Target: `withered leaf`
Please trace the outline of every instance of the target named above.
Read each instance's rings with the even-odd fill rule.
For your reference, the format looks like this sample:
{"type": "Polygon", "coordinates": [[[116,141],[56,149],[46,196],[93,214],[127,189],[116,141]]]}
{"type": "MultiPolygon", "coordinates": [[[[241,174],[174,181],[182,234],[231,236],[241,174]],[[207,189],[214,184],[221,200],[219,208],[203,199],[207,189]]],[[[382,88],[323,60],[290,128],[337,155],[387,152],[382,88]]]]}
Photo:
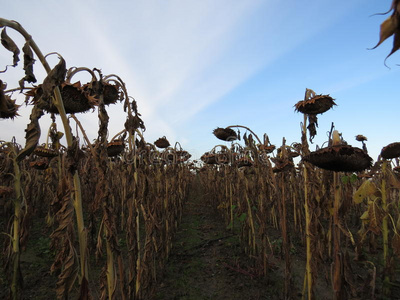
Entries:
{"type": "Polygon", "coordinates": [[[400,48],[400,0],[393,0],[391,7],[389,11],[393,10],[393,14],[383,22],[380,27],[380,39],[377,45],[373,49],[377,47],[390,36],[394,35],[393,46],[391,51],[385,60],[389,57],[400,48]]]}
{"type": "Polygon", "coordinates": [[[143,121],[139,116],[139,114],[134,115],[136,116],[129,115],[124,125],[126,130],[129,132],[133,132],[137,129],[141,128],[141,129],[145,130],[146,128],[143,121]]]}
{"type": "Polygon", "coordinates": [[[44,80],[42,85],[43,95],[42,93],[42,98],[46,100],[52,95],[55,88],[56,87],[60,85],[64,80],[67,72],[65,60],[60,56],[59,57],[60,61],[59,62],[48,74],[44,80]]]}
{"type": "Polygon", "coordinates": [[[20,50],[19,49],[13,40],[8,36],[6,32],[6,28],[4,28],[1,33],[1,44],[8,50],[12,52],[13,52],[13,65],[14,67],[17,66],[19,59],[20,50]]]}
{"type": "Polygon", "coordinates": [[[394,16],[390,16],[381,24],[380,29],[380,39],[376,46],[375,46],[371,49],[374,49],[378,47],[384,41],[395,33],[397,26],[394,16]]]}
{"type": "Polygon", "coordinates": [[[24,158],[32,153],[36,147],[39,141],[41,132],[39,122],[40,117],[44,114],[42,109],[41,109],[36,106],[34,106],[31,113],[30,118],[31,122],[28,125],[26,131],[25,129],[26,134],[25,137],[26,141],[25,148],[19,153],[17,157],[17,161],[20,161],[24,159],[24,158]]]}
{"type": "Polygon", "coordinates": [[[375,192],[376,194],[377,189],[376,184],[371,181],[368,180],[364,182],[363,183],[354,194],[353,196],[353,200],[355,204],[359,204],[366,198],[373,195],[375,192]]]}
{"type": "Polygon", "coordinates": [[[376,234],[379,234],[381,231],[381,226],[383,215],[376,203],[371,201],[369,204],[368,210],[369,222],[369,230],[376,234]]]}
{"type": "Polygon", "coordinates": [[[22,78],[19,82],[19,84],[22,90],[24,87],[24,82],[26,81],[29,83],[35,83],[36,79],[33,72],[33,65],[35,61],[33,57],[33,52],[28,42],[26,42],[22,49],[24,54],[23,59],[24,57],[24,63],[25,77],[22,78]]]}
{"type": "Polygon", "coordinates": [[[400,28],[397,28],[394,34],[393,47],[390,53],[386,58],[387,59],[389,57],[400,48],[400,28]]]}
{"type": "Polygon", "coordinates": [[[18,115],[17,111],[19,107],[19,105],[15,104],[15,100],[13,100],[7,95],[4,92],[6,86],[0,79],[0,118],[6,119],[7,118],[11,118],[11,119],[18,115]]]}
{"type": "Polygon", "coordinates": [[[388,174],[388,182],[390,186],[391,187],[397,189],[399,189],[400,187],[400,182],[398,178],[396,176],[392,171],[389,171],[388,174]]]}

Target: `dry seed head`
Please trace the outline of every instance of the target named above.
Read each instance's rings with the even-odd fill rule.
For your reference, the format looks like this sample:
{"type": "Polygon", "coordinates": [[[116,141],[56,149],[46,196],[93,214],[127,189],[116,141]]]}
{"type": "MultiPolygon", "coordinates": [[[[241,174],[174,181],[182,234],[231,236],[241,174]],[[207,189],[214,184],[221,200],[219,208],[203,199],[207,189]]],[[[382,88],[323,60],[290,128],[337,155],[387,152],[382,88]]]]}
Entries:
{"type": "Polygon", "coordinates": [[[36,155],[42,157],[50,157],[48,158],[56,157],[58,155],[57,151],[56,151],[52,149],[47,148],[43,146],[37,146],[33,152],[36,155]]]}
{"type": "Polygon", "coordinates": [[[153,143],[159,148],[166,148],[170,146],[170,144],[166,137],[165,136],[161,138],[160,138],[153,143]]]}
{"type": "Polygon", "coordinates": [[[381,149],[381,157],[385,159],[390,159],[398,157],[400,157],[400,142],[396,142],[388,145],[381,149]]]}
{"type": "Polygon", "coordinates": [[[362,141],[367,141],[367,138],[365,136],[358,134],[360,135],[358,135],[355,137],[357,141],[364,142],[362,141]]]}
{"type": "Polygon", "coordinates": [[[311,99],[299,101],[295,106],[295,110],[301,112],[305,114],[313,115],[317,114],[321,114],[327,111],[335,105],[336,105],[333,98],[328,95],[318,95],[311,98],[311,99]]]}
{"type": "Polygon", "coordinates": [[[110,157],[119,156],[117,155],[121,154],[125,147],[125,145],[123,141],[121,140],[115,140],[107,144],[107,155],[110,157]]]}
{"type": "Polygon", "coordinates": [[[233,141],[237,139],[237,135],[235,131],[230,128],[221,128],[219,127],[213,130],[213,134],[219,139],[225,141],[233,141]]]}
{"type": "Polygon", "coordinates": [[[203,154],[200,159],[206,164],[217,164],[216,154],[207,152],[203,154]]]}
{"type": "MultiPolygon", "coordinates": [[[[60,90],[66,114],[67,113],[77,113],[86,112],[93,108],[94,104],[94,100],[84,92],[79,81],[73,84],[66,82],[61,84],[60,90]]],[[[58,114],[58,110],[53,103],[51,98],[47,99],[42,99],[43,92],[41,84],[25,94],[28,97],[33,97],[32,103],[37,105],[48,112],[58,114]]]]}
{"type": "Polygon", "coordinates": [[[15,117],[20,115],[17,112],[20,106],[15,103],[15,100],[12,100],[9,95],[5,95],[4,90],[6,89],[6,85],[0,80],[0,118],[5,119],[9,118],[13,119],[15,117]]]}
{"type": "Polygon", "coordinates": [[[347,145],[334,145],[334,146],[323,148],[311,153],[303,158],[304,161],[307,161],[314,165],[318,167],[326,170],[348,172],[357,172],[362,171],[371,167],[372,165],[372,158],[361,149],[347,145]]]}
{"type": "Polygon", "coordinates": [[[258,147],[260,151],[264,151],[266,153],[272,153],[276,148],[276,146],[275,145],[271,145],[267,146],[267,145],[258,144],[258,147]]]}
{"type": "Polygon", "coordinates": [[[253,166],[253,161],[247,157],[242,157],[238,159],[235,161],[235,165],[236,164],[238,168],[245,167],[249,167],[253,166]]]}

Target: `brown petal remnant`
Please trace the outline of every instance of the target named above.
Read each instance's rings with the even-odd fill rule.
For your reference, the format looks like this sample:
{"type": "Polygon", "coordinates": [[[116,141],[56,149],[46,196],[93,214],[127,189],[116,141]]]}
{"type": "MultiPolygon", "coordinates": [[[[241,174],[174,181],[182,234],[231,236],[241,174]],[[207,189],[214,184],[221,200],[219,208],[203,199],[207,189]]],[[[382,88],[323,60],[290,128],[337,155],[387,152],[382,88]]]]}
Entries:
{"type": "Polygon", "coordinates": [[[219,139],[225,141],[233,141],[237,139],[237,135],[235,131],[230,128],[221,128],[219,127],[213,130],[213,134],[219,139]]]}
{"type": "Polygon", "coordinates": [[[14,117],[19,116],[17,112],[20,106],[15,103],[15,100],[13,100],[7,95],[4,92],[6,86],[0,79],[0,118],[5,119],[9,118],[13,119],[14,117]]]}
{"type": "Polygon", "coordinates": [[[117,156],[122,153],[125,147],[124,141],[122,140],[115,140],[107,144],[107,154],[110,158],[111,157],[117,156]]]}
{"type": "Polygon", "coordinates": [[[323,148],[311,153],[303,158],[303,160],[309,162],[314,165],[318,167],[323,169],[328,170],[339,172],[359,172],[369,168],[372,166],[372,158],[367,155],[362,149],[350,146],[351,145],[334,145],[329,147],[323,148]]]}
{"type": "Polygon", "coordinates": [[[170,146],[170,144],[166,137],[165,136],[161,138],[160,138],[153,143],[159,148],[166,148],[170,146]]]}
{"type": "MultiPolygon", "coordinates": [[[[83,90],[79,81],[73,84],[65,82],[61,84],[60,90],[64,106],[66,113],[79,113],[86,112],[92,108],[93,108],[93,99],[87,96],[83,90]]],[[[29,97],[33,97],[32,103],[37,105],[48,112],[58,114],[58,111],[56,107],[53,103],[50,97],[46,99],[42,97],[43,93],[42,86],[40,85],[25,94],[29,97]]]]}
{"type": "Polygon", "coordinates": [[[295,106],[295,110],[301,112],[301,113],[310,115],[321,114],[327,111],[335,105],[336,105],[333,98],[328,95],[316,95],[309,99],[303,100],[298,102],[295,106]]]}
{"type": "Polygon", "coordinates": [[[381,157],[385,159],[390,159],[398,157],[400,157],[400,142],[394,142],[396,143],[392,143],[382,148],[381,153],[381,157]]]}
{"type": "Polygon", "coordinates": [[[58,152],[56,150],[44,147],[45,146],[37,146],[33,152],[36,155],[41,157],[45,157],[52,158],[58,156],[58,152]]]}

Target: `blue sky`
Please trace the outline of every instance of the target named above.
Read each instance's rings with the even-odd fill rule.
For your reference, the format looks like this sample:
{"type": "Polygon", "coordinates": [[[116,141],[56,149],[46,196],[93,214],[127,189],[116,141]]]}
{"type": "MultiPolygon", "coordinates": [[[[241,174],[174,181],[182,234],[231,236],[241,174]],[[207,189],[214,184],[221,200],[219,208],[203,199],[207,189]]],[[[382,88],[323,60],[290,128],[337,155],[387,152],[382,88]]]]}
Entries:
{"type": "MultiPolygon", "coordinates": [[[[306,87],[312,89],[318,94],[329,94],[336,99],[337,106],[319,117],[318,134],[311,149],[325,142],[332,122],[350,145],[362,147],[354,138],[356,134],[363,134],[368,138],[367,147],[372,158],[376,160],[383,146],[399,140],[397,127],[399,117],[396,109],[399,98],[399,54],[395,53],[386,62],[390,69],[383,64],[392,47],[392,37],[374,50],[367,50],[378,42],[380,25],[388,16],[370,16],[390,9],[391,0],[331,0],[273,0],[133,1],[76,1],[38,1],[33,6],[31,1],[16,0],[2,6],[0,17],[18,21],[31,35],[44,53],[57,51],[65,58],[68,67],[77,66],[102,69],[103,74],[117,74],[125,81],[130,95],[136,99],[147,129],[144,135],[150,143],[165,134],[172,144],[178,141],[196,158],[220,142],[212,135],[213,128],[239,124],[249,127],[261,137],[266,133],[274,145],[280,146],[284,136],[288,144],[300,141],[300,123],[303,119],[302,114],[294,112],[294,104],[303,99],[306,87]]],[[[0,121],[0,139],[9,140],[15,135],[19,143],[24,144],[24,134],[30,111],[30,107],[21,109],[19,119],[0,121]]],[[[110,137],[122,129],[125,118],[121,105],[110,107],[110,137]]],[[[92,139],[96,138],[98,124],[95,112],[78,115],[92,139]]],[[[18,67],[0,76],[12,88],[24,74],[18,67]]],[[[0,68],[11,62],[11,54],[0,48],[0,68]]],[[[49,120],[44,117],[41,122],[43,143],[49,120]]],[[[35,69],[38,79],[43,80],[45,73],[37,62],[35,69]]],[[[8,33],[22,47],[22,39],[9,28],[8,33]]],[[[51,58],[50,62],[54,65],[57,58],[51,58]]]]}

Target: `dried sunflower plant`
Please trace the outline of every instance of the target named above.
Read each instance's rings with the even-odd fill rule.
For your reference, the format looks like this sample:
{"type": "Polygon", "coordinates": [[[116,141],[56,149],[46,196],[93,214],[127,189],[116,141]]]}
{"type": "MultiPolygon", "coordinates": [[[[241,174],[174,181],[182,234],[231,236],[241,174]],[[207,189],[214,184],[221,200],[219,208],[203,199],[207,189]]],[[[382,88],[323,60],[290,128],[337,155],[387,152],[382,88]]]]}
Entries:
{"type": "Polygon", "coordinates": [[[177,143],[173,149],[165,137],[154,145],[146,142],[144,136],[145,126],[137,107],[136,100],[129,96],[124,82],[116,75],[103,75],[100,70],[83,67],[67,69],[65,59],[59,53],[50,53],[59,57],[59,61],[52,69],[32,38],[19,23],[0,18],[1,36],[2,45],[13,54],[12,66],[18,67],[20,51],[15,42],[8,36],[7,31],[14,30],[25,38],[23,53],[25,76],[20,80],[18,89],[8,89],[6,83],[0,80],[0,118],[7,119],[18,117],[19,104],[9,95],[18,90],[26,94],[26,104],[32,108],[30,122],[27,126],[25,147],[21,147],[15,142],[0,141],[0,161],[1,173],[0,198],[5,208],[1,215],[9,221],[0,224],[5,228],[2,235],[4,271],[8,278],[9,298],[18,299],[27,297],[23,287],[24,269],[21,265],[20,258],[26,248],[31,226],[42,222],[48,234],[50,257],[53,261],[49,266],[55,286],[53,293],[49,297],[61,299],[75,298],[82,299],[148,299],[152,297],[157,276],[161,273],[171,249],[173,237],[182,215],[182,211],[193,176],[189,166],[190,154],[177,143]],[[109,122],[108,105],[121,105],[126,121],[122,130],[109,139],[109,122]],[[94,142],[80,122],[79,114],[96,112],[99,126],[94,142]],[[38,120],[45,114],[50,114],[52,122],[47,133],[46,142],[40,145],[41,128],[38,120]],[[37,57],[48,74],[40,84],[28,86],[37,82],[33,69],[37,57]],[[78,74],[89,74],[91,79],[86,83],[75,80],[78,74]],[[65,136],[67,146],[61,143],[65,136]]]}
{"type": "Polygon", "coordinates": [[[280,299],[292,299],[301,295],[302,299],[317,299],[323,295],[337,299],[392,297],[397,294],[398,271],[395,266],[399,258],[399,213],[398,209],[399,181],[399,143],[393,143],[383,148],[381,155],[375,163],[368,154],[365,135],[357,135],[356,140],[362,143],[362,149],[349,145],[333,125],[329,132],[328,145],[315,151],[310,150],[309,143],[317,133],[317,115],[321,115],[336,105],[335,101],[330,95],[317,95],[312,89],[306,89],[305,97],[295,105],[295,110],[304,114],[304,119],[301,125],[301,142],[288,145],[284,137],[279,148],[271,144],[266,133],[262,142],[248,127],[237,125],[214,129],[214,136],[228,143],[216,146],[202,156],[203,166],[197,171],[211,204],[220,211],[228,229],[239,236],[244,252],[248,254],[254,264],[251,271],[254,276],[266,277],[266,285],[277,273],[281,274],[282,289],[279,295],[280,299]],[[304,273],[298,272],[299,256],[304,268],[304,273]],[[232,129],[246,129],[243,135],[232,129]],[[295,157],[301,158],[295,165],[295,157]]]}

